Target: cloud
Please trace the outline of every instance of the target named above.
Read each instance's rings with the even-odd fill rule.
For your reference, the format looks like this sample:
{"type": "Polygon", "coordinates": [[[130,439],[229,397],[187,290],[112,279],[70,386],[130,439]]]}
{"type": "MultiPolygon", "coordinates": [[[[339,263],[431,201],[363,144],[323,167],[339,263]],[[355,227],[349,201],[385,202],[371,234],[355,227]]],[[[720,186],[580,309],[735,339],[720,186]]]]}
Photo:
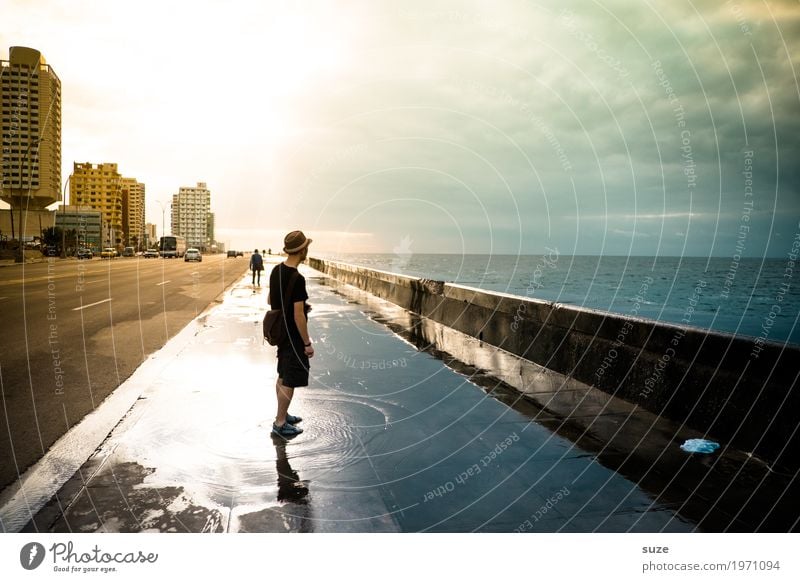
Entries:
{"type": "MultiPolygon", "coordinates": [[[[69,11],[46,1],[36,13],[20,2],[5,12],[0,44],[29,44],[41,48],[63,80],[65,174],[73,161],[112,161],[148,185],[148,196],[164,199],[183,185],[207,181],[220,228],[282,231],[287,224],[309,226],[324,232],[371,232],[370,249],[388,252],[407,234],[421,253],[428,249],[477,252],[541,252],[546,243],[568,253],[629,252],[627,245],[610,242],[636,230],[637,252],[724,254],[738,228],[743,202],[744,151],[753,151],[754,212],[758,233],[748,251],[758,255],[775,246],[769,232],[792,232],[800,203],[800,107],[797,76],[800,8],[788,0],[763,4],[705,2],[653,4],[611,0],[602,2],[476,2],[445,7],[416,0],[405,2],[315,2],[299,8],[277,3],[193,4],[191,10],[158,5],[158,20],[146,8],[90,2],[69,11]],[[647,236],[639,236],[639,221],[648,224],[647,236]]],[[[149,205],[148,220],[159,221],[157,205],[149,205]]]]}
{"type": "Polygon", "coordinates": [[[616,229],[611,229],[610,231],[611,233],[627,237],[634,237],[649,238],[651,235],[645,232],[616,229]]]}

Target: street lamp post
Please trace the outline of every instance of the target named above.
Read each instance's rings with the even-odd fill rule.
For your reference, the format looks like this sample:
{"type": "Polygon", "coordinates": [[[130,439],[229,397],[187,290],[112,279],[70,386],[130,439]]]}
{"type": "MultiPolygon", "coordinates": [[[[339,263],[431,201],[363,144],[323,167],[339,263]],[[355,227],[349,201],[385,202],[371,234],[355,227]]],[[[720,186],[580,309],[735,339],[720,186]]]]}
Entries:
{"type": "MultiPolygon", "coordinates": [[[[62,190],[62,208],[65,208],[64,212],[66,212],[66,205],[65,201],[66,197],[66,189],[70,181],[72,174],[70,174],[65,182],[64,186],[62,190]]],[[[66,258],[65,237],[65,230],[62,224],[62,241],[61,258],[66,258]]]]}
{"type": "Polygon", "coordinates": [[[156,200],[157,204],[158,203],[162,210],[162,237],[166,235],[165,230],[165,213],[166,207],[164,202],[160,200],[156,200]]]}

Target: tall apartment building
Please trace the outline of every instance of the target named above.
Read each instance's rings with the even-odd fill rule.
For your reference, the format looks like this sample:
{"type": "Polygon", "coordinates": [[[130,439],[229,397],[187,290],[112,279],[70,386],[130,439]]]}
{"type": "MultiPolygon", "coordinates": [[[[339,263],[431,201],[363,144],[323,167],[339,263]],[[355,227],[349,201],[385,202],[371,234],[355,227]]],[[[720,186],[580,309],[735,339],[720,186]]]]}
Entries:
{"type": "Polygon", "coordinates": [[[207,219],[207,227],[206,236],[207,240],[210,245],[214,245],[215,241],[215,214],[209,211],[207,219]]]}
{"type": "Polygon", "coordinates": [[[208,246],[208,217],[210,210],[210,202],[211,194],[207,187],[206,183],[198,182],[196,187],[180,187],[178,194],[173,195],[171,214],[171,228],[174,235],[183,236],[186,240],[187,247],[193,247],[205,251],[208,246]]]}
{"type": "Polygon", "coordinates": [[[61,199],[61,83],[53,68],[48,65],[39,51],[25,47],[10,47],[8,61],[0,60],[0,121],[2,125],[2,162],[0,166],[0,198],[15,210],[16,226],[10,224],[10,213],[3,210],[0,225],[4,235],[11,234],[11,228],[15,230],[15,238],[19,238],[19,223],[23,225],[24,237],[38,236],[43,219],[47,226],[53,226],[53,214],[44,208],[61,199]]]}
{"type": "Polygon", "coordinates": [[[143,250],[146,236],[145,229],[145,184],[139,182],[134,178],[128,178],[122,177],[120,183],[121,183],[123,207],[123,224],[124,242],[125,246],[134,246],[138,250],[143,250]]]}
{"type": "Polygon", "coordinates": [[[100,210],[109,232],[108,240],[104,241],[104,245],[121,246],[123,242],[123,201],[121,179],[116,163],[106,163],[96,164],[75,162],[70,180],[70,203],[74,205],[88,207],[100,210]]]}

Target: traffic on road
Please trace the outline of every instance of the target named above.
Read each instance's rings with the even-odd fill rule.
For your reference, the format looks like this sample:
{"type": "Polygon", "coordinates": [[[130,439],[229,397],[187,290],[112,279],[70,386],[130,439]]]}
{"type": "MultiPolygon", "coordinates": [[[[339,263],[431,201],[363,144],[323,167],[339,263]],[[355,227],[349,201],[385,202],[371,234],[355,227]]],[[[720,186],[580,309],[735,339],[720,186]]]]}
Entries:
{"type": "Polygon", "coordinates": [[[203,263],[163,260],[144,260],[145,256],[75,259],[48,259],[42,262],[0,268],[0,363],[6,411],[0,418],[0,445],[16,462],[0,464],[0,488],[13,481],[55,441],[101,402],[147,358],[199,314],[248,268],[245,261],[228,262],[223,254],[203,256],[203,263]]]}

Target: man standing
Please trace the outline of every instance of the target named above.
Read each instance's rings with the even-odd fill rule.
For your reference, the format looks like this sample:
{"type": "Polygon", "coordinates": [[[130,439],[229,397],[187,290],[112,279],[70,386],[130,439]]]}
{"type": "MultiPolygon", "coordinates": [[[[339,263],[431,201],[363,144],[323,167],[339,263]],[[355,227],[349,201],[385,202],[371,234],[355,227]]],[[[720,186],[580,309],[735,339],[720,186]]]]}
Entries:
{"type": "Polygon", "coordinates": [[[305,279],[298,271],[298,267],[307,257],[308,247],[312,240],[308,238],[300,231],[294,231],[285,236],[283,251],[287,254],[287,259],[273,268],[270,277],[270,289],[268,300],[272,309],[282,309],[288,331],[283,342],[278,345],[278,377],[276,385],[277,413],[274,421],[272,433],[282,437],[288,437],[303,433],[302,429],[296,426],[302,419],[287,413],[296,387],[308,386],[309,372],[309,359],[315,354],[307,328],[308,297],[305,279]]]}
{"type": "Polygon", "coordinates": [[[258,279],[258,284],[260,287],[260,276],[263,269],[263,259],[256,248],[251,256],[250,261],[250,268],[252,271],[252,284],[256,286],[256,279],[258,279]]]}

